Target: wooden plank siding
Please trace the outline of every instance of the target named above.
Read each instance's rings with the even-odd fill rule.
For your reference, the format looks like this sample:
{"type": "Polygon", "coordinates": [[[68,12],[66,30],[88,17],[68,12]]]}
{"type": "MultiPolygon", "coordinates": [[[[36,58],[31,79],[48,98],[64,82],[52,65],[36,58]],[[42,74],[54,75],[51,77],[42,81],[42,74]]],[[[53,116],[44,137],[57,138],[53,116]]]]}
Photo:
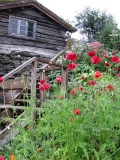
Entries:
{"type": "Polygon", "coordinates": [[[16,8],[8,10],[0,10],[0,44],[11,45],[17,45],[25,47],[34,47],[40,49],[46,49],[50,50],[50,54],[52,51],[56,51],[56,53],[57,53],[66,47],[66,38],[65,33],[67,30],[49,17],[47,16],[39,10],[31,6],[27,7],[27,6],[23,8],[16,8]],[[36,38],[34,39],[30,39],[25,37],[13,36],[8,34],[9,20],[9,15],[10,15],[23,18],[30,20],[33,20],[37,22],[36,34],[36,38]]]}

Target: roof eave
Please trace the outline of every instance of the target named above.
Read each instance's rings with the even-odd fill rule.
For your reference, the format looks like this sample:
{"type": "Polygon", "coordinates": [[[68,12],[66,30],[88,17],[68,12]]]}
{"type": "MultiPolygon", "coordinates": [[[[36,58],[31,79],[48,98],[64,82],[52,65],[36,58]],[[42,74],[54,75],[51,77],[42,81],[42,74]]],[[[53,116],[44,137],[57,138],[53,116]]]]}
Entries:
{"type": "Polygon", "coordinates": [[[25,0],[21,1],[21,0],[16,2],[15,1],[13,2],[0,3],[0,10],[13,8],[27,6],[33,5],[34,7],[40,10],[45,14],[58,23],[69,31],[72,32],[72,33],[77,31],[78,30],[64,20],[58,16],[50,10],[45,7],[41,4],[35,0],[25,0]]]}

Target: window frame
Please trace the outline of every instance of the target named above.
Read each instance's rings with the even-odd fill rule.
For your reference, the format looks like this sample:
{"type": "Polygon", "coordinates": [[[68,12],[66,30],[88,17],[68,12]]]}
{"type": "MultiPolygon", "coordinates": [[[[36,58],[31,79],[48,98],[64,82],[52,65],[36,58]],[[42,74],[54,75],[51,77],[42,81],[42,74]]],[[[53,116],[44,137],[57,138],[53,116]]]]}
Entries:
{"type": "Polygon", "coordinates": [[[9,23],[8,34],[12,36],[25,38],[28,39],[36,39],[36,30],[37,22],[33,20],[28,19],[15,16],[10,15],[9,18],[9,23]],[[11,21],[12,23],[12,18],[14,18],[18,19],[17,34],[13,33],[11,33],[12,28],[12,24],[11,21]],[[27,22],[26,24],[25,31],[25,37],[24,35],[20,35],[20,20],[23,20],[27,22]],[[33,24],[33,37],[31,37],[27,36],[28,22],[32,22],[33,24]]]}

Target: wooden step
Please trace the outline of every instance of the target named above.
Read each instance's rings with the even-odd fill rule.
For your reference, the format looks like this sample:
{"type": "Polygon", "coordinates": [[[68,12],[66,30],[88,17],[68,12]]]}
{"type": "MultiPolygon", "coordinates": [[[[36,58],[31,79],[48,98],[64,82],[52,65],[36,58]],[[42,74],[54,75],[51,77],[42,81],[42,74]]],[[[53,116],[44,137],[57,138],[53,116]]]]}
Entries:
{"type": "Polygon", "coordinates": [[[9,104],[5,104],[4,106],[4,104],[0,104],[0,109],[13,109],[24,110],[25,107],[23,106],[13,106],[9,104]]]}
{"type": "Polygon", "coordinates": [[[15,99],[15,102],[29,102],[31,100],[25,99],[15,99]]]}
{"type": "MultiPolygon", "coordinates": [[[[24,93],[23,91],[22,95],[26,97],[29,96],[31,96],[31,93],[24,93]]],[[[39,94],[41,93],[36,93],[37,96],[41,95],[39,94]]]]}
{"type": "MultiPolygon", "coordinates": [[[[18,110],[23,110],[27,107],[29,106],[13,106],[8,104],[6,105],[0,105],[0,109],[8,109],[6,108],[18,110]]],[[[40,110],[40,108],[36,107],[36,110],[40,110]]]]}
{"type": "Polygon", "coordinates": [[[19,126],[25,127],[26,126],[29,119],[30,118],[25,116],[27,115],[23,112],[18,118],[20,118],[21,120],[20,122],[19,119],[18,120],[16,119],[17,120],[16,123],[10,123],[6,128],[1,131],[0,132],[0,147],[3,147],[8,143],[13,140],[13,139],[19,132],[19,126]]]}

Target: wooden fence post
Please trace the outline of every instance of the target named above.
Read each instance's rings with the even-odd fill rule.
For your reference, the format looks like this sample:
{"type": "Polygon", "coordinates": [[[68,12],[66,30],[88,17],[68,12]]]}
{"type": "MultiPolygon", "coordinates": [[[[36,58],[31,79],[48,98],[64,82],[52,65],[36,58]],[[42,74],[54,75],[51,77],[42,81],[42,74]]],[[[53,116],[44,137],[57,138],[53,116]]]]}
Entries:
{"type": "Polygon", "coordinates": [[[63,79],[61,85],[62,89],[66,90],[65,91],[65,96],[67,96],[68,90],[68,71],[67,67],[63,67],[62,70],[62,75],[63,79]]]}
{"type": "Polygon", "coordinates": [[[33,100],[32,106],[33,105],[35,108],[36,104],[36,79],[37,65],[37,58],[33,63],[32,61],[32,65],[31,76],[31,100],[33,100]]]}

